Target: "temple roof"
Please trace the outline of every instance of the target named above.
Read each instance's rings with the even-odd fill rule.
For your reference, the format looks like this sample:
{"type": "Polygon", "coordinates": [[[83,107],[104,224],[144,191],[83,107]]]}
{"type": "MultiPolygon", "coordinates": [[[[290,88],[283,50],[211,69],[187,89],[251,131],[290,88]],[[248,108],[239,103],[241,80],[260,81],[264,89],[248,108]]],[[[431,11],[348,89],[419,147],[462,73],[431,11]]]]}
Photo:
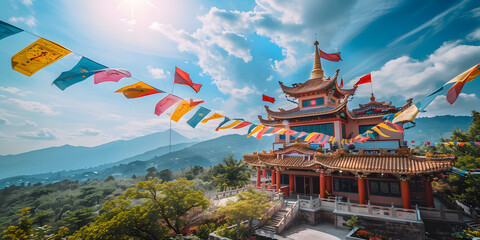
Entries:
{"type": "Polygon", "coordinates": [[[348,102],[346,97],[342,103],[335,107],[331,106],[320,106],[320,107],[300,109],[298,106],[295,108],[288,110],[278,109],[281,111],[274,111],[270,110],[268,106],[265,106],[267,112],[269,116],[275,119],[288,119],[302,117],[315,116],[329,114],[338,112],[346,106],[348,102]]]}
{"type": "Polygon", "coordinates": [[[317,149],[314,149],[310,148],[310,144],[306,143],[303,143],[297,142],[295,143],[290,145],[283,148],[278,149],[273,151],[274,154],[287,154],[295,152],[297,153],[301,153],[314,155],[317,151],[317,149]]]}
{"type": "MultiPolygon", "coordinates": [[[[365,173],[384,173],[404,175],[408,175],[428,173],[435,173],[449,171],[454,165],[455,156],[437,158],[429,158],[407,154],[388,154],[384,153],[376,155],[359,153],[357,154],[340,154],[338,153],[326,155],[320,152],[316,152],[315,157],[309,158],[307,155],[303,156],[293,156],[272,152],[268,153],[264,153],[244,155],[245,162],[249,165],[256,166],[270,166],[286,168],[306,168],[311,169],[316,166],[320,166],[324,168],[328,171],[337,171],[341,170],[356,173],[360,172],[365,173]]],[[[301,146],[297,144],[297,146],[284,149],[291,149],[301,146]]],[[[317,151],[311,148],[311,151],[317,151]]]]}
{"type": "Polygon", "coordinates": [[[279,84],[282,90],[287,94],[295,98],[297,94],[301,94],[318,91],[326,89],[334,85],[336,81],[336,79],[338,75],[339,70],[338,68],[335,74],[332,78],[324,78],[326,77],[318,78],[313,78],[308,80],[304,83],[298,83],[291,87],[286,86],[280,81],[279,80],[279,84]]]}

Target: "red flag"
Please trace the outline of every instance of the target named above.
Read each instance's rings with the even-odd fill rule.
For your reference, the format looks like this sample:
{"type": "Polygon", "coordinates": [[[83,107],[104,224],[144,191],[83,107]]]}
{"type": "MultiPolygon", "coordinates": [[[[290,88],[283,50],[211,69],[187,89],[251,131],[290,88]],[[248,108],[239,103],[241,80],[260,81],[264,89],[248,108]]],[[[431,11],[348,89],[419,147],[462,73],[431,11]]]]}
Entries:
{"type": "Polygon", "coordinates": [[[343,87],[343,78],[341,78],[341,83],[339,87],[343,87]]]}
{"type": "Polygon", "coordinates": [[[268,102],[273,103],[275,102],[275,98],[267,96],[263,94],[262,95],[262,100],[268,102]]]}
{"type": "Polygon", "coordinates": [[[194,89],[197,93],[201,90],[199,89],[203,86],[200,84],[194,83],[190,78],[189,74],[185,72],[177,67],[176,68],[174,78],[174,83],[178,84],[187,85],[194,89]]]}
{"type": "Polygon", "coordinates": [[[338,62],[342,60],[340,56],[340,52],[328,54],[329,53],[326,53],[319,49],[320,57],[327,60],[331,61],[338,62]]]}
{"type": "Polygon", "coordinates": [[[355,86],[366,83],[370,83],[371,81],[371,73],[370,73],[366,75],[361,78],[360,79],[356,84],[353,85],[355,86]]]}

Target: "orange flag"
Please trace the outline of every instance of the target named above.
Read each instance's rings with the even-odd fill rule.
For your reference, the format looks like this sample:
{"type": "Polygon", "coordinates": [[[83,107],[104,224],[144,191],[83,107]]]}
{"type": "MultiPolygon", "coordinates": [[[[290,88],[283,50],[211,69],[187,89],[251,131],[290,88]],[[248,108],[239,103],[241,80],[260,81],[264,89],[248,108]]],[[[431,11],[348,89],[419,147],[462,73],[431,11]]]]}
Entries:
{"type": "Polygon", "coordinates": [[[215,119],[224,118],[224,116],[220,114],[216,113],[213,114],[213,115],[201,121],[202,123],[206,123],[211,120],[215,119]]]}
{"type": "Polygon", "coordinates": [[[136,83],[122,88],[117,90],[116,92],[122,92],[126,98],[137,98],[153,94],[159,93],[163,93],[163,91],[157,89],[147,84],[140,81],[136,83]]]}

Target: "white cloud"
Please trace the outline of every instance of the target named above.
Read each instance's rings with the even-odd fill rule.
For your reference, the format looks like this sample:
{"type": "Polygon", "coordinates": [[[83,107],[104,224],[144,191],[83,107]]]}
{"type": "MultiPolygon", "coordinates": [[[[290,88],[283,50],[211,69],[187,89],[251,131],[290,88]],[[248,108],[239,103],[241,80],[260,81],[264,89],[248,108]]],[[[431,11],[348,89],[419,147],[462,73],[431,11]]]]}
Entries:
{"type": "Polygon", "coordinates": [[[32,27],[36,25],[36,20],[34,16],[29,16],[27,17],[10,17],[9,20],[12,23],[23,23],[27,25],[28,26],[32,27]]]}
{"type": "Polygon", "coordinates": [[[273,80],[274,76],[273,78],[273,75],[270,75],[266,80],[266,81],[270,81],[273,80]]]}
{"type": "Polygon", "coordinates": [[[22,4],[24,4],[26,6],[32,6],[33,4],[33,0],[21,0],[22,4]]]}
{"type": "Polygon", "coordinates": [[[17,136],[18,137],[26,139],[37,140],[56,140],[57,138],[56,133],[55,135],[54,130],[46,128],[43,128],[36,131],[26,132],[20,132],[16,134],[17,136]]]}
{"type": "Polygon", "coordinates": [[[473,9],[470,11],[473,17],[480,17],[480,7],[476,7],[478,8],[473,9]]]}
{"type": "Polygon", "coordinates": [[[150,65],[148,65],[147,68],[152,77],[152,78],[157,79],[161,79],[166,78],[169,74],[170,76],[170,72],[165,72],[163,69],[159,68],[155,68],[150,65]]]}
{"type": "Polygon", "coordinates": [[[13,87],[0,87],[0,90],[3,91],[7,92],[11,94],[15,94],[21,96],[25,96],[30,93],[31,93],[30,91],[26,91],[13,87]]]}
{"type": "Polygon", "coordinates": [[[471,41],[478,40],[480,40],[480,28],[478,28],[472,32],[471,33],[467,35],[467,39],[471,41]]]}
{"type": "Polygon", "coordinates": [[[77,130],[77,134],[79,135],[88,136],[98,136],[102,133],[99,130],[91,128],[83,128],[85,129],[81,129],[77,130]]]}
{"type": "Polygon", "coordinates": [[[446,111],[450,115],[461,115],[466,116],[466,115],[470,116],[472,110],[480,111],[480,100],[475,93],[470,94],[460,93],[460,94],[454,105],[450,105],[446,99],[445,95],[441,95],[436,98],[426,109],[426,113],[420,113],[418,117],[428,117],[440,115],[445,115],[446,111]]]}
{"type": "Polygon", "coordinates": [[[10,124],[9,120],[0,116],[0,125],[6,125],[10,124]]]}
{"type": "MultiPolygon", "coordinates": [[[[400,97],[404,99],[412,97],[417,101],[422,97],[430,93],[452,78],[465,71],[480,61],[480,46],[465,45],[461,45],[459,41],[445,43],[431,54],[425,60],[421,61],[404,56],[389,61],[377,71],[371,72],[374,92],[376,97],[387,99],[394,97],[400,97]]],[[[366,97],[370,96],[370,86],[364,85],[359,86],[356,94],[361,97],[366,97]]],[[[349,85],[353,85],[362,76],[358,76],[353,80],[349,81],[349,85]]]]}
{"type": "Polygon", "coordinates": [[[28,101],[12,98],[8,98],[10,99],[4,100],[4,101],[11,104],[14,104],[23,109],[28,111],[41,113],[47,115],[58,115],[60,112],[55,111],[49,106],[39,102],[32,101],[28,101]]]}

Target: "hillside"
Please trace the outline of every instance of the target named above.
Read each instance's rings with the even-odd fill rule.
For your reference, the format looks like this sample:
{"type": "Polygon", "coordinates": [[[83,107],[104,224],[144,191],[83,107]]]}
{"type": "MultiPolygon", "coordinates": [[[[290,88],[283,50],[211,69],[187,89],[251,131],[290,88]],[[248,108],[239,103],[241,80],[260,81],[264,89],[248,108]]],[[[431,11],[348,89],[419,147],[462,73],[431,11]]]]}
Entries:
{"type": "MultiPolygon", "coordinates": [[[[141,154],[146,152],[169,144],[169,132],[165,131],[144,136],[129,140],[119,140],[93,147],[87,147],[67,145],[42,149],[14,155],[0,156],[0,178],[4,178],[21,175],[27,175],[63,171],[93,167],[118,161],[141,154]]],[[[172,130],[172,138],[175,143],[182,143],[191,142],[191,140],[172,130]]]]}

